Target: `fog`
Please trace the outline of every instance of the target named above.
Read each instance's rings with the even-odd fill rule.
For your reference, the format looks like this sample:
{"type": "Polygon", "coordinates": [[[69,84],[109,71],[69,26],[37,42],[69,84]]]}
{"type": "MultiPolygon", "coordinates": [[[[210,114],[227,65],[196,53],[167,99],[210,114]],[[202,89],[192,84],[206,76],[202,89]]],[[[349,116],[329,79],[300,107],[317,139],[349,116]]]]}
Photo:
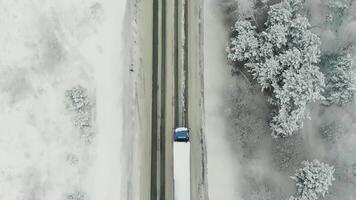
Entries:
{"type": "MultiPolygon", "coordinates": [[[[356,107],[353,101],[347,105],[326,107],[315,104],[310,107],[311,115],[312,120],[307,120],[305,126],[301,132],[305,140],[305,145],[308,150],[308,156],[310,159],[315,158],[326,161],[335,166],[335,174],[336,180],[330,190],[329,199],[356,199],[355,187],[356,179],[356,160],[355,156],[356,150],[355,130],[356,124],[356,107]]],[[[356,5],[356,1],[343,1],[348,4],[341,18],[340,23],[332,26],[325,25],[325,18],[330,12],[323,1],[311,0],[307,4],[310,11],[310,17],[312,25],[318,27],[312,30],[321,37],[322,47],[322,52],[346,53],[351,54],[355,59],[356,55],[355,47],[356,37],[356,20],[355,15],[356,5]]]]}

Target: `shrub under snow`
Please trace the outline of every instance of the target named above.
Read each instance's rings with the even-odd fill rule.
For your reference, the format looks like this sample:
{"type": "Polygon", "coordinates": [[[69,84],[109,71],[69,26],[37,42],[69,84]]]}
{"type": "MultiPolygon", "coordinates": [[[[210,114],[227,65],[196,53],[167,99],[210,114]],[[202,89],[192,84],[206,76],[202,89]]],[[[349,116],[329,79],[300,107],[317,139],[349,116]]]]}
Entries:
{"type": "Polygon", "coordinates": [[[67,97],[68,103],[67,102],[68,107],[76,113],[75,118],[75,125],[81,128],[88,127],[90,126],[90,119],[91,115],[90,110],[91,106],[89,100],[86,90],[86,89],[81,86],[76,86],[71,89],[65,92],[65,96],[67,97]]]}
{"type": "Polygon", "coordinates": [[[65,95],[67,99],[67,106],[68,106],[70,110],[74,111],[74,125],[80,128],[80,136],[85,142],[89,143],[93,140],[94,133],[92,125],[93,103],[94,102],[91,102],[86,89],[81,86],[76,86],[71,89],[66,91],[65,95]]]}
{"type": "Polygon", "coordinates": [[[271,6],[266,23],[265,24],[267,28],[261,33],[256,32],[256,27],[249,22],[244,20],[236,22],[233,28],[233,32],[228,49],[228,59],[232,62],[238,63],[243,62],[246,69],[250,72],[260,85],[263,90],[267,90],[271,92],[271,96],[270,103],[276,107],[275,113],[270,124],[273,137],[284,137],[289,136],[302,127],[306,114],[306,108],[308,103],[323,99],[321,94],[324,84],[324,76],[319,70],[318,65],[320,52],[319,47],[320,41],[318,37],[309,30],[310,26],[308,19],[298,14],[301,4],[300,0],[285,0],[280,3],[271,6]]]}
{"type": "Polygon", "coordinates": [[[316,200],[321,198],[325,196],[328,191],[329,187],[331,186],[333,181],[335,180],[333,175],[335,170],[333,166],[330,166],[317,160],[310,161],[312,162],[306,161],[302,161],[303,168],[297,170],[295,175],[290,177],[296,182],[297,190],[296,196],[293,196],[289,199],[294,200],[316,200]]]}
{"type": "Polygon", "coordinates": [[[88,96],[86,93],[86,89],[79,85],[74,87],[69,90],[66,90],[65,95],[68,98],[69,102],[68,106],[72,109],[77,111],[81,111],[85,109],[89,104],[88,96]]]}
{"type": "Polygon", "coordinates": [[[84,200],[86,199],[85,196],[84,192],[80,191],[77,191],[66,195],[66,199],[64,200],[84,200]]]}

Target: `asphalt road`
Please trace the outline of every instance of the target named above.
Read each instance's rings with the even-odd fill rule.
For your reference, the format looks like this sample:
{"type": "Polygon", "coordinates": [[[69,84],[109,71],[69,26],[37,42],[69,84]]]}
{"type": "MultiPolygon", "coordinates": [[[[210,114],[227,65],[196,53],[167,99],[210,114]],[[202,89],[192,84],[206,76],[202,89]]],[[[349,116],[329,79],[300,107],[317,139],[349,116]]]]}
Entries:
{"type": "Polygon", "coordinates": [[[208,200],[207,172],[206,167],[206,146],[204,128],[204,95],[203,50],[203,14],[202,12],[203,0],[187,0],[187,13],[186,30],[187,34],[186,39],[187,44],[186,63],[187,61],[186,88],[186,98],[187,104],[186,108],[187,112],[187,126],[191,128],[191,200],[208,200]]]}
{"type": "MultiPolygon", "coordinates": [[[[146,1],[138,1],[139,12],[138,23],[141,29],[141,43],[143,51],[141,67],[144,67],[143,73],[151,73],[142,75],[146,83],[151,82],[151,86],[145,86],[146,92],[144,96],[147,103],[147,118],[151,122],[143,126],[149,129],[145,131],[149,135],[150,145],[145,154],[151,158],[147,161],[147,169],[143,173],[149,172],[149,200],[173,200],[173,144],[172,133],[174,127],[186,126],[191,128],[191,200],[208,199],[207,192],[205,142],[203,125],[203,85],[202,40],[202,0],[176,0],[172,1],[158,0],[148,0],[146,1]],[[152,17],[149,24],[147,17],[152,17]]],[[[148,192],[142,184],[141,189],[144,194],[148,192]]]]}
{"type": "Polygon", "coordinates": [[[152,31],[153,29],[152,42],[152,93],[151,140],[151,180],[150,199],[154,200],[158,199],[163,200],[168,199],[172,199],[173,195],[173,147],[171,138],[172,130],[174,127],[174,82],[175,78],[174,69],[174,32],[172,31],[174,23],[174,6],[170,1],[158,0],[153,0],[153,16],[152,31]]]}
{"type": "Polygon", "coordinates": [[[153,30],[152,26],[153,20],[153,5],[152,0],[136,0],[134,10],[136,14],[135,17],[136,27],[134,27],[135,31],[135,43],[138,45],[134,45],[134,61],[133,66],[138,77],[136,84],[137,90],[137,94],[138,116],[139,132],[137,140],[138,141],[134,155],[135,166],[138,166],[133,173],[135,178],[134,183],[136,187],[138,187],[139,194],[135,194],[135,200],[150,200],[151,188],[151,134],[152,99],[152,48],[153,30]]]}

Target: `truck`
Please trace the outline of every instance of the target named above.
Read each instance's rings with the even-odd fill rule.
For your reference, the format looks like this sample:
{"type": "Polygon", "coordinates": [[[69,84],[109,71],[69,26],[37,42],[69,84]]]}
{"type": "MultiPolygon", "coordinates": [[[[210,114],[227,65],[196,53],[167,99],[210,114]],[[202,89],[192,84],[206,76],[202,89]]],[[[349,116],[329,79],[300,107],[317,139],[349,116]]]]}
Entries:
{"type": "Polygon", "coordinates": [[[190,200],[190,140],[190,132],[188,128],[184,127],[181,127],[174,129],[173,155],[174,157],[173,159],[174,163],[173,167],[174,181],[173,186],[174,184],[174,200],[190,200]]]}

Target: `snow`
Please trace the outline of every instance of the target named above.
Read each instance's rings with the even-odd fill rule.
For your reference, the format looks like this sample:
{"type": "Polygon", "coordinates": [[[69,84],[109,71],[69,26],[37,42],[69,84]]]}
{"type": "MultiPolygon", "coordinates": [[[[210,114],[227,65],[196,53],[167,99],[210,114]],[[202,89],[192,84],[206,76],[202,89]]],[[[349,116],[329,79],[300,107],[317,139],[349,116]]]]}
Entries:
{"type": "Polygon", "coordinates": [[[104,23],[101,37],[104,38],[104,44],[105,50],[102,61],[95,70],[97,105],[97,127],[98,131],[96,155],[96,160],[94,168],[92,172],[94,184],[92,194],[92,199],[125,199],[125,197],[121,196],[124,192],[123,180],[127,179],[122,169],[122,164],[125,159],[125,153],[122,147],[125,138],[123,138],[124,133],[123,122],[124,116],[123,110],[124,106],[128,106],[128,102],[124,102],[124,87],[123,78],[125,66],[124,65],[124,59],[119,55],[124,55],[123,37],[119,37],[123,32],[124,17],[126,5],[126,2],[111,2],[107,8],[107,14],[110,18],[104,23]]]}
{"type": "Polygon", "coordinates": [[[126,1],[98,0],[80,0],[76,1],[66,0],[45,1],[35,0],[31,1],[0,1],[0,26],[2,30],[0,37],[1,48],[0,53],[0,93],[2,97],[0,101],[0,158],[0,199],[12,200],[23,199],[50,199],[55,200],[72,199],[127,199],[126,192],[127,173],[123,173],[123,164],[129,159],[123,150],[124,116],[123,105],[130,107],[129,103],[124,101],[124,94],[130,94],[124,75],[126,67],[124,45],[124,22],[127,7],[126,1]],[[74,112],[66,107],[65,91],[79,85],[87,90],[88,98],[93,105],[93,138],[89,141],[81,137],[81,129],[73,124],[74,112]]]}
{"type": "Polygon", "coordinates": [[[185,127],[177,127],[179,128],[175,128],[175,132],[186,131],[189,129],[185,127]]]}
{"type": "Polygon", "coordinates": [[[226,86],[231,84],[232,80],[229,69],[226,63],[226,53],[224,52],[227,42],[227,33],[224,32],[225,28],[222,23],[223,19],[218,8],[216,1],[210,0],[205,4],[204,29],[204,61],[205,65],[204,72],[204,89],[206,127],[207,157],[207,168],[209,191],[209,199],[241,200],[239,182],[240,176],[238,159],[239,155],[234,152],[230,149],[229,136],[231,131],[224,112],[226,100],[225,96],[229,91],[226,86]]]}

